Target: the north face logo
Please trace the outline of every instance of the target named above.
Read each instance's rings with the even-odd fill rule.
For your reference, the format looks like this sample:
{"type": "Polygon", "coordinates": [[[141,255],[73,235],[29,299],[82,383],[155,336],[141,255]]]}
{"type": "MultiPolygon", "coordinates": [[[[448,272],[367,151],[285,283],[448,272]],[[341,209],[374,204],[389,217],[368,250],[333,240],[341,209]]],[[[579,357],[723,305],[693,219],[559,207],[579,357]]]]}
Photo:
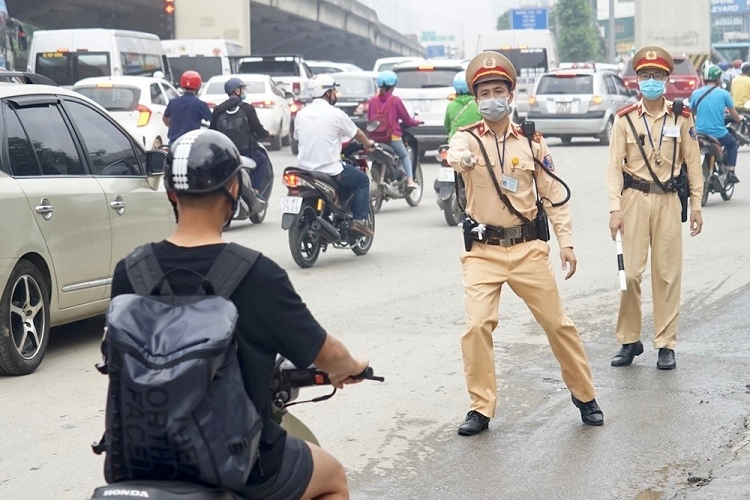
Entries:
{"type": "Polygon", "coordinates": [[[103,496],[122,496],[144,498],[150,498],[148,492],[144,490],[128,490],[121,489],[117,490],[106,490],[103,494],[103,496]]]}

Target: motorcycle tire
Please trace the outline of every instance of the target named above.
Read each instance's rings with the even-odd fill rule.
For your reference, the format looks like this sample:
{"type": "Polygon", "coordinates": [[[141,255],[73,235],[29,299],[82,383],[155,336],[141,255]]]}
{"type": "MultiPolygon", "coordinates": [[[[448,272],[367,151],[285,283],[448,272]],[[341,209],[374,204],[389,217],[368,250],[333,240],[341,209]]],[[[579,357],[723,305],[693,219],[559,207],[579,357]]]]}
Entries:
{"type": "Polygon", "coordinates": [[[262,211],[249,217],[252,223],[257,224],[261,224],[264,220],[266,216],[268,208],[267,207],[262,211]]]}
{"type": "MultiPolygon", "coordinates": [[[[361,256],[367,254],[372,246],[374,236],[362,236],[357,240],[357,244],[352,247],[352,250],[356,255],[361,256]]],[[[371,206],[368,215],[368,221],[370,229],[375,233],[375,223],[374,210],[371,206]]]]}
{"type": "Polygon", "coordinates": [[[317,260],[320,254],[322,246],[321,237],[309,231],[310,222],[304,220],[305,209],[311,205],[308,203],[303,205],[299,216],[295,220],[290,228],[288,237],[290,250],[294,261],[300,267],[304,269],[312,267],[317,260]]]}
{"type": "Polygon", "coordinates": [[[456,194],[454,193],[449,200],[445,201],[443,205],[443,210],[446,222],[449,226],[453,227],[458,225],[461,220],[461,211],[458,205],[456,198],[456,194]]]}
{"type": "Polygon", "coordinates": [[[734,192],[735,184],[731,183],[725,187],[726,188],[719,193],[724,201],[729,201],[732,197],[734,192]]]}
{"type": "Polygon", "coordinates": [[[411,190],[405,197],[406,200],[409,206],[414,207],[418,206],[422,198],[424,187],[424,183],[422,171],[420,163],[417,163],[414,168],[414,180],[418,185],[419,187],[411,190]]]}
{"type": "Polygon", "coordinates": [[[380,187],[384,179],[384,166],[374,162],[371,169],[371,180],[377,187],[375,194],[371,196],[370,203],[374,213],[379,213],[382,207],[384,199],[383,198],[383,194],[380,187]]]}

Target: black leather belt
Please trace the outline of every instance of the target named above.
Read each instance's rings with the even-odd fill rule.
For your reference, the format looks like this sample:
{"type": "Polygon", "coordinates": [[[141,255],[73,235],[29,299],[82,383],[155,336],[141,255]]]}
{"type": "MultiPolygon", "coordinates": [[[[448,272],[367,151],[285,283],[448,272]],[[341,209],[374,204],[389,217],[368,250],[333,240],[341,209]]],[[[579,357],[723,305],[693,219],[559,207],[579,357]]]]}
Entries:
{"type": "Polygon", "coordinates": [[[676,191],[664,191],[659,185],[655,183],[633,177],[628,174],[624,174],[624,189],[634,189],[645,193],[664,194],[672,193],[676,191]]]}
{"type": "Polygon", "coordinates": [[[538,239],[536,227],[533,221],[527,224],[507,228],[490,226],[484,226],[484,230],[472,231],[473,240],[479,242],[497,246],[508,247],[525,242],[538,239]]]}

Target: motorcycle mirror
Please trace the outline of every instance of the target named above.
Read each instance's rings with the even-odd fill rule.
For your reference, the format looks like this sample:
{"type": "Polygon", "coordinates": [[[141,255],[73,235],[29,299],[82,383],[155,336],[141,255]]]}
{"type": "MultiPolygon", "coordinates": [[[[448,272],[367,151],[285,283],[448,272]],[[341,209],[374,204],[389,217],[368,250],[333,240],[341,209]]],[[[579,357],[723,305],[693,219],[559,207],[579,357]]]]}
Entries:
{"type": "Polygon", "coordinates": [[[744,105],[745,108],[750,108],[750,101],[747,101],[744,105]]]}
{"type": "Polygon", "coordinates": [[[369,123],[366,127],[366,131],[369,132],[373,132],[379,128],[380,126],[380,121],[374,121],[369,123]]]}

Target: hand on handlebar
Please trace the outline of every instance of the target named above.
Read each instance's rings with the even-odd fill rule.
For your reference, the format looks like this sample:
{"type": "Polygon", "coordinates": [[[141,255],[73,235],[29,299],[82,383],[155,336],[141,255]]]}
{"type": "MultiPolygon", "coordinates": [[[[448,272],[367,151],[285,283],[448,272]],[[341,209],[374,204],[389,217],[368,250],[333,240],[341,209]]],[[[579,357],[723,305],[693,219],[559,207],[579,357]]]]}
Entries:
{"type": "Polygon", "coordinates": [[[345,385],[360,383],[365,378],[357,377],[367,372],[366,371],[369,367],[369,362],[367,359],[359,358],[354,358],[355,363],[354,368],[351,372],[333,374],[335,373],[329,373],[330,384],[339,389],[343,389],[345,385]]]}

